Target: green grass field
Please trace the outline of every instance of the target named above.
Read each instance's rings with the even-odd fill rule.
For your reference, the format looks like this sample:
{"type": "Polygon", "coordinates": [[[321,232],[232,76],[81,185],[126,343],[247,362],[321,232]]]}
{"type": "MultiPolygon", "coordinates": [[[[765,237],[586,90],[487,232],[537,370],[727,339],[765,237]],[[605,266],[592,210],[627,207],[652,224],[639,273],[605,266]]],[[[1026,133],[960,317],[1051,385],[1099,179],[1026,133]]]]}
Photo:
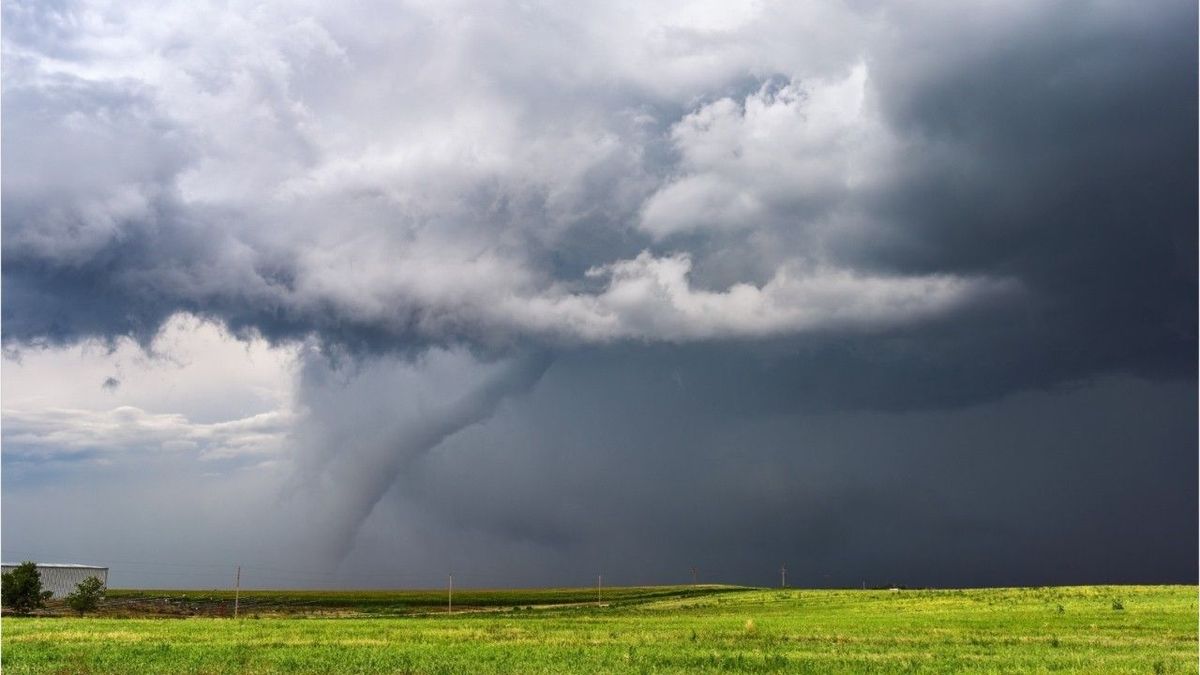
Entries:
{"type": "MultiPolygon", "coordinates": [[[[977,590],[884,591],[764,590],[723,587],[610,589],[611,606],[595,607],[593,589],[463,592],[464,603],[476,609],[450,615],[434,611],[439,592],[288,593],[263,591],[257,609],[277,606],[276,615],[244,618],[3,618],[3,672],[8,673],[173,673],[377,672],[424,673],[768,672],[809,673],[976,672],[999,673],[1197,673],[1197,588],[1193,586],[1119,586],[977,590]]],[[[145,599],[152,592],[123,596],[145,599]]]]}

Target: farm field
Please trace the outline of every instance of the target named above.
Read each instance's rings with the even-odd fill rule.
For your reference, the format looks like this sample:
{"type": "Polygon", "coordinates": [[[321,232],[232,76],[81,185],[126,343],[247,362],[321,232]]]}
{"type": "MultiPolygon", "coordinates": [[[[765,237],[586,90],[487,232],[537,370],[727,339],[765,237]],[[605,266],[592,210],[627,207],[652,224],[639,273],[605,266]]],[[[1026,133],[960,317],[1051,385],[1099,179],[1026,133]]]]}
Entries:
{"type": "MultiPolygon", "coordinates": [[[[525,591],[463,591],[466,612],[446,614],[442,592],[258,592],[258,606],[240,618],[5,617],[2,624],[4,673],[159,673],[394,672],[409,673],[782,672],[1197,673],[1197,588],[1193,586],[1105,586],[1013,589],[868,591],[850,590],[774,590],[703,586],[609,589],[611,603],[597,608],[593,588],[525,591]]],[[[201,596],[195,591],[113,592],[111,603],[166,594],[201,596]]]]}
{"type": "MultiPolygon", "coordinates": [[[[244,590],[240,592],[240,607],[243,614],[251,616],[336,616],[340,617],[419,615],[447,612],[447,589],[426,590],[244,590]]],[[[233,616],[235,592],[229,590],[200,591],[192,590],[139,590],[118,589],[109,591],[100,615],[131,618],[167,616],[233,616]]],[[[458,589],[453,594],[453,610],[459,612],[510,610],[532,606],[543,608],[579,604],[596,605],[597,588],[487,589],[458,589]]],[[[666,598],[678,599],[746,590],[742,587],[722,585],[616,587],[603,589],[601,597],[605,605],[640,602],[666,598]]],[[[69,615],[69,609],[51,608],[51,613],[69,615]]]]}

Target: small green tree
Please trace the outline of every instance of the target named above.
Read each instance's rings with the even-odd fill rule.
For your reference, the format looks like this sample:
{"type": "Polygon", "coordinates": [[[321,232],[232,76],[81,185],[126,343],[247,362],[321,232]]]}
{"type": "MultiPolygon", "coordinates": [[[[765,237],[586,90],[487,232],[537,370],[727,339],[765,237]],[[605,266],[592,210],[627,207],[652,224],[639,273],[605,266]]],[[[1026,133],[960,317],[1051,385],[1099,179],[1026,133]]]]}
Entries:
{"type": "Polygon", "coordinates": [[[68,606],[82,614],[86,612],[95,610],[99,602],[104,596],[105,592],[103,582],[95,576],[91,576],[77,584],[75,591],[67,595],[65,599],[68,606]]]}
{"type": "Polygon", "coordinates": [[[13,571],[3,574],[0,580],[0,602],[5,606],[20,614],[26,614],[37,608],[44,607],[44,601],[51,594],[42,592],[40,575],[34,562],[26,561],[17,566],[13,571]]]}

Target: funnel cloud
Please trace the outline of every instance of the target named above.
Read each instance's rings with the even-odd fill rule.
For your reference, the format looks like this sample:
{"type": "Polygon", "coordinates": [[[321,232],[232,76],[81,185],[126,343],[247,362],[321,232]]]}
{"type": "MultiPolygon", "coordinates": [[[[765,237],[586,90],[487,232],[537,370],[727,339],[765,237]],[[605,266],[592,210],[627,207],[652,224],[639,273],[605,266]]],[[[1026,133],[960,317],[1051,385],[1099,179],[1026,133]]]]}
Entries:
{"type": "MultiPolygon", "coordinates": [[[[547,352],[516,357],[492,368],[475,383],[474,378],[463,384],[465,392],[447,392],[412,412],[393,397],[413,396],[399,387],[423,387],[421,379],[396,374],[395,365],[383,360],[357,363],[349,380],[332,384],[330,380],[345,376],[320,354],[307,355],[301,378],[302,401],[310,411],[295,433],[299,480],[294,490],[303,492],[322,514],[323,525],[314,535],[328,540],[326,553],[339,562],[349,554],[359,529],[397,479],[452,435],[488,420],[507,399],[527,393],[540,379],[552,361],[547,352]],[[378,367],[383,373],[367,372],[378,367]]],[[[461,374],[462,356],[442,353],[427,363],[434,376],[450,378],[461,374]]]]}

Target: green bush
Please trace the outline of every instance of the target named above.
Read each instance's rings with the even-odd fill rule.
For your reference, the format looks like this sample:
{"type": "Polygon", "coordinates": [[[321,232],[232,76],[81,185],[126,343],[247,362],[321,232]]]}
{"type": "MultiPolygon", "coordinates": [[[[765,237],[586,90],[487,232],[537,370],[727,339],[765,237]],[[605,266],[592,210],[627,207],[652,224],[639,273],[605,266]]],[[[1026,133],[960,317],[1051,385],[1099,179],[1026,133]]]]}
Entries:
{"type": "Polygon", "coordinates": [[[34,562],[26,561],[17,566],[13,571],[3,574],[0,583],[0,603],[19,614],[27,614],[34,609],[44,607],[44,600],[50,597],[50,592],[43,592],[39,573],[34,562]]]}
{"type": "Polygon", "coordinates": [[[82,614],[86,612],[95,610],[99,602],[104,597],[105,591],[103,582],[94,575],[85,579],[77,585],[75,591],[66,596],[66,602],[68,606],[82,614]]]}

